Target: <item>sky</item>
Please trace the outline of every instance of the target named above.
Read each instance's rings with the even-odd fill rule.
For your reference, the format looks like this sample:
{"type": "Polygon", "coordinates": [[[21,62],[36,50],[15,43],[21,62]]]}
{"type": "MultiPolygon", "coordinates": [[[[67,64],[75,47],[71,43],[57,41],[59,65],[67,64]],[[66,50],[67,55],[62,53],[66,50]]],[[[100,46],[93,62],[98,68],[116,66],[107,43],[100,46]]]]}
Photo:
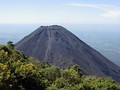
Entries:
{"type": "Polygon", "coordinates": [[[120,0],[0,0],[0,24],[40,24],[42,23],[47,24],[120,24],[120,0]]]}

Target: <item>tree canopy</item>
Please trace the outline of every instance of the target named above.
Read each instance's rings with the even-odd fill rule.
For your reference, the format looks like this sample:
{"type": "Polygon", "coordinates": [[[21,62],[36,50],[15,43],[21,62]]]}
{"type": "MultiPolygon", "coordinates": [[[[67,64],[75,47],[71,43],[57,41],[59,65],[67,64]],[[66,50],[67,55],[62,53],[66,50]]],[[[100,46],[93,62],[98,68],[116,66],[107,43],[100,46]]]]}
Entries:
{"type": "Polygon", "coordinates": [[[56,66],[40,61],[32,57],[26,57],[22,52],[15,49],[14,50],[14,46],[12,42],[10,42],[6,45],[0,45],[0,90],[120,90],[120,85],[116,83],[113,79],[109,78],[98,77],[94,76],[87,76],[82,74],[82,70],[76,65],[74,65],[65,69],[60,69],[56,66]]]}

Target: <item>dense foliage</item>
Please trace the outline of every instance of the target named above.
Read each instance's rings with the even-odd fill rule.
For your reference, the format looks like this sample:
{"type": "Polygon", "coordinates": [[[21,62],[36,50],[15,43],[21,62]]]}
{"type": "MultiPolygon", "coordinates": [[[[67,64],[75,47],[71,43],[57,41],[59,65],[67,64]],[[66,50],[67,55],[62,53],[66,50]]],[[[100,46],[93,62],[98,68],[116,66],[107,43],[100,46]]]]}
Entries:
{"type": "Polygon", "coordinates": [[[14,49],[14,44],[13,46],[12,42],[7,42],[9,43],[5,46],[6,45],[0,45],[0,90],[120,90],[120,85],[116,84],[115,81],[110,78],[97,77],[93,76],[87,76],[83,75],[81,70],[80,69],[77,65],[74,65],[65,69],[60,69],[57,67],[44,62],[37,61],[37,60],[31,57],[27,57],[20,51],[14,49]]]}

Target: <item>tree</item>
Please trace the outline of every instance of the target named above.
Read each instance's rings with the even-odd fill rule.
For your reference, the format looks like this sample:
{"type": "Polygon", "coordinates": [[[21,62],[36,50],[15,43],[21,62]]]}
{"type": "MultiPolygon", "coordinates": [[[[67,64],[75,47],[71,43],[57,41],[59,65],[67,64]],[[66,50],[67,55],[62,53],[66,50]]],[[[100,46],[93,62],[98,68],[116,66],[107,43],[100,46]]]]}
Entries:
{"type": "Polygon", "coordinates": [[[73,69],[74,70],[81,76],[83,75],[82,71],[78,65],[73,65],[67,68],[69,69],[73,69]]]}
{"type": "Polygon", "coordinates": [[[11,49],[15,48],[14,47],[14,45],[12,41],[8,41],[7,44],[7,46],[11,49]]]}

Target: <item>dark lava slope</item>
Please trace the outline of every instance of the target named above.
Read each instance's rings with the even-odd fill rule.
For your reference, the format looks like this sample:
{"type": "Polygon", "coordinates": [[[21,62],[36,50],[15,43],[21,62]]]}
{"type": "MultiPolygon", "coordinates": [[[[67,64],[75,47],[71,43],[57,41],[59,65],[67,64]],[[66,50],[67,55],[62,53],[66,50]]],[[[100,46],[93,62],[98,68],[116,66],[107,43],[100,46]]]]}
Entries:
{"type": "Polygon", "coordinates": [[[102,76],[110,76],[117,81],[120,82],[120,67],[110,61],[98,52],[86,44],[78,38],[73,34],[63,27],[61,26],[55,25],[51,25],[53,26],[42,26],[40,27],[29,35],[24,38],[15,45],[15,48],[20,50],[24,52],[27,56],[32,56],[40,60],[42,60],[58,66],[61,68],[65,68],[66,67],[74,64],[78,64],[83,71],[91,75],[102,76]]]}

